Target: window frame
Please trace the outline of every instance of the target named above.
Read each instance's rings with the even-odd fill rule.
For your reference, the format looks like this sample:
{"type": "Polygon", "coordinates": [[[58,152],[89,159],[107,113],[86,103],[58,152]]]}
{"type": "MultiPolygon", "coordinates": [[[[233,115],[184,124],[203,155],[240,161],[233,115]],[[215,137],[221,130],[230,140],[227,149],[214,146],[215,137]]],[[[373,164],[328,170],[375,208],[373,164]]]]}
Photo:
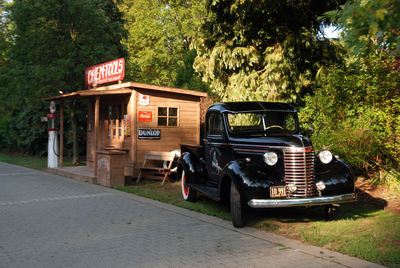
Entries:
{"type": "Polygon", "coordinates": [[[158,106],[157,109],[157,126],[160,127],[169,127],[173,128],[181,126],[180,125],[180,119],[179,121],[180,115],[180,111],[179,107],[175,106],[158,106]],[[159,110],[161,108],[166,108],[167,110],[167,114],[166,116],[162,115],[160,116],[159,110]],[[166,118],[166,125],[160,125],[159,122],[160,117],[163,118],[166,118]],[[172,118],[176,118],[176,125],[169,125],[169,119],[172,118]],[[176,116],[171,116],[170,113],[170,109],[176,109],[176,116]]]}
{"type": "Polygon", "coordinates": [[[206,125],[206,133],[207,137],[214,138],[221,138],[224,136],[225,132],[224,121],[224,117],[221,113],[217,112],[212,112],[208,114],[206,125]],[[213,116],[214,116],[218,117],[219,125],[223,129],[216,128],[214,129],[221,130],[217,132],[219,133],[212,133],[210,132],[211,128],[211,123],[210,121],[213,116]]]}

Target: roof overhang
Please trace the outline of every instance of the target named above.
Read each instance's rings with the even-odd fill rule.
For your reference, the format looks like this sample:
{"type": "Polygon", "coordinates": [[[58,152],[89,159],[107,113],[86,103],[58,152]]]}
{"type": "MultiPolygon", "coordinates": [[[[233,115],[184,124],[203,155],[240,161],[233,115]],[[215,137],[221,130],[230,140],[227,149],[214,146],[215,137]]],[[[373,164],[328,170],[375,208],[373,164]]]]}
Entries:
{"type": "Polygon", "coordinates": [[[207,93],[205,92],[167,87],[153,85],[141,83],[133,82],[125,82],[127,83],[116,84],[108,86],[100,87],[92,89],[78,91],[50,97],[43,98],[43,101],[63,100],[67,99],[82,98],[94,96],[111,95],[118,95],[131,94],[133,90],[137,90],[141,89],[159,91],[180,94],[195,96],[200,97],[207,97],[207,93]]]}

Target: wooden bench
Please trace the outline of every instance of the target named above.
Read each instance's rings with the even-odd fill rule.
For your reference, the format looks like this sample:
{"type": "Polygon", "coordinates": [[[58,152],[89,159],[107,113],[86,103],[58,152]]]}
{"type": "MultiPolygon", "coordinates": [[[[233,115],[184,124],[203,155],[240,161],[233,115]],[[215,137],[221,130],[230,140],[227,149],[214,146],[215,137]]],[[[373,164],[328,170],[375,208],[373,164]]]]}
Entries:
{"type": "Polygon", "coordinates": [[[166,152],[148,151],[145,155],[143,164],[141,168],[136,182],[139,183],[142,177],[154,179],[163,179],[162,186],[164,183],[166,179],[170,182],[169,176],[171,169],[172,163],[175,157],[175,152],[166,152]],[[162,166],[166,160],[167,164],[168,162],[167,167],[162,166]]]}

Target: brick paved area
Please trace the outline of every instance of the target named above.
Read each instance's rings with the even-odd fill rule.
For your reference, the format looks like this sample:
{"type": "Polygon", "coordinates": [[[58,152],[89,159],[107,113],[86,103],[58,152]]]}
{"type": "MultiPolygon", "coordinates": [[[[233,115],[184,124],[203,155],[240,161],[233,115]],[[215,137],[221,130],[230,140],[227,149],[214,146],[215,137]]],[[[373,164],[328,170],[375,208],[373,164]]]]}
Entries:
{"type": "Polygon", "coordinates": [[[129,194],[47,173],[11,165],[0,162],[0,268],[19,267],[240,267],[378,267],[380,266],[319,248],[304,245],[299,242],[249,228],[234,229],[229,222],[129,194]]]}

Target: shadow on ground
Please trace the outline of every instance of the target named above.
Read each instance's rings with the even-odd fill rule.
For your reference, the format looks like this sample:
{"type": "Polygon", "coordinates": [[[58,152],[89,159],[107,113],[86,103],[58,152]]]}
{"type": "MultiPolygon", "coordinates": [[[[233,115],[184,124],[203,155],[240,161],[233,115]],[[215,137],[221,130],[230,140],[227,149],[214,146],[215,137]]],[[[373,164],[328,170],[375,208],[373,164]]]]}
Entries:
{"type": "MultiPolygon", "coordinates": [[[[299,222],[307,222],[322,221],[326,220],[325,210],[324,206],[316,206],[312,207],[297,207],[287,208],[265,209],[248,209],[248,220],[249,224],[269,218],[272,218],[282,223],[299,222]]],[[[384,209],[387,205],[387,201],[383,199],[374,197],[365,192],[357,189],[358,201],[353,203],[336,205],[331,220],[338,220],[347,219],[352,220],[366,218],[376,211],[384,209]]]]}

